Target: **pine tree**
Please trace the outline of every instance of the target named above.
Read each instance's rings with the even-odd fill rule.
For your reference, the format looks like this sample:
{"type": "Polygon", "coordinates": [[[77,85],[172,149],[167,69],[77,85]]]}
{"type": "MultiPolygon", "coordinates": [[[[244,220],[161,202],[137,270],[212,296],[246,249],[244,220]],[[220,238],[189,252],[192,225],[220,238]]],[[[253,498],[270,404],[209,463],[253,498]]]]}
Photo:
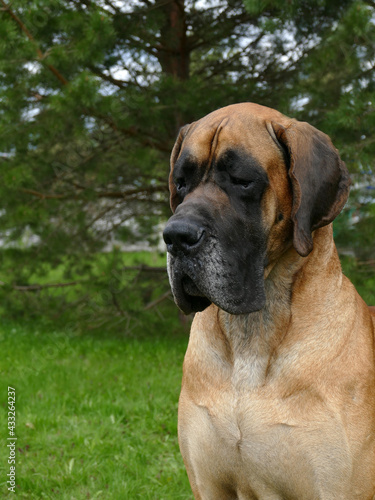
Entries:
{"type": "MultiPolygon", "coordinates": [[[[236,102],[251,101],[274,107],[287,114],[305,119],[330,134],[352,170],[368,172],[372,167],[375,150],[374,133],[374,3],[370,1],[330,0],[296,0],[291,2],[259,0],[141,0],[118,2],[107,0],[19,0],[12,2],[0,0],[0,127],[1,197],[0,228],[3,247],[3,302],[9,310],[24,311],[42,302],[20,291],[62,266],[66,269],[60,281],[76,283],[78,275],[91,276],[81,287],[82,295],[98,293],[113,267],[121,268],[121,259],[115,251],[112,264],[98,265],[97,255],[112,242],[157,241],[158,224],[169,215],[167,183],[169,154],[179,127],[219,107],[236,102]]],[[[129,302],[125,295],[112,295],[100,302],[104,309],[112,307],[117,315],[123,315],[129,302]]],[[[47,296],[55,308],[57,301],[71,303],[67,288],[56,288],[47,296]]],[[[133,282],[127,278],[127,298],[132,292],[133,282]]],[[[152,297],[143,292],[143,302],[152,303],[152,297]]],[[[370,214],[373,205],[367,203],[363,206],[370,214]]],[[[160,292],[165,293],[168,284],[162,282],[160,292]]]]}

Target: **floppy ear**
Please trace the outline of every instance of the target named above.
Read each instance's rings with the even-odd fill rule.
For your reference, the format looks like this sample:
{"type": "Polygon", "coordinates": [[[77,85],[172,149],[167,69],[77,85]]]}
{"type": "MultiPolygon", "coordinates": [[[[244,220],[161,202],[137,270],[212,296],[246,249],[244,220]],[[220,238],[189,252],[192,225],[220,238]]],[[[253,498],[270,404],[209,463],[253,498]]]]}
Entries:
{"type": "Polygon", "coordinates": [[[177,206],[178,202],[177,192],[175,184],[173,180],[173,169],[179,155],[183,141],[187,134],[189,127],[190,129],[190,124],[187,124],[180,129],[179,133],[171,153],[170,162],[169,188],[170,192],[170,204],[173,214],[177,206]]]}
{"type": "Polygon", "coordinates": [[[340,212],[346,203],[349,194],[350,176],[345,164],[340,158],[337,150],[333,145],[329,137],[305,122],[294,121],[286,127],[276,123],[271,123],[277,139],[285,149],[289,158],[289,176],[291,180],[293,198],[292,211],[291,215],[294,226],[293,243],[296,250],[301,256],[307,256],[313,249],[312,231],[331,223],[340,212]]]}

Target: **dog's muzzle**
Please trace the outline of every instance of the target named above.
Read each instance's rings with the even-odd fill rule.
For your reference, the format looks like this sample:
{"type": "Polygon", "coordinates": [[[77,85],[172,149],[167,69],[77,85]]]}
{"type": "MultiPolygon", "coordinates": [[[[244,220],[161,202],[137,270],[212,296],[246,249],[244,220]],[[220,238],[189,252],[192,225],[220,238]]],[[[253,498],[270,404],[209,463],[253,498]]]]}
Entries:
{"type": "Polygon", "coordinates": [[[167,247],[168,255],[168,272],[173,294],[178,305],[186,314],[202,310],[211,303],[206,296],[206,291],[203,292],[199,277],[200,272],[198,270],[200,259],[200,253],[205,246],[207,239],[207,234],[205,228],[197,222],[181,218],[174,219],[173,216],[169,221],[163,233],[163,237],[167,247]]]}

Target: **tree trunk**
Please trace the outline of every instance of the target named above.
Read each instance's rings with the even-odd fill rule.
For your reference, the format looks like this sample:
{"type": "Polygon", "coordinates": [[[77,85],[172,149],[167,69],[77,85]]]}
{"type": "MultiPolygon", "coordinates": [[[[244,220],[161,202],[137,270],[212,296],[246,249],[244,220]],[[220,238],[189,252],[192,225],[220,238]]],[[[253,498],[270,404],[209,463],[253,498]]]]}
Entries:
{"type": "Polygon", "coordinates": [[[186,25],[185,9],[184,0],[157,0],[157,5],[161,8],[164,13],[165,19],[165,23],[160,31],[161,39],[158,58],[164,73],[170,75],[179,80],[184,81],[189,79],[189,71],[190,53],[187,46],[186,25]]]}

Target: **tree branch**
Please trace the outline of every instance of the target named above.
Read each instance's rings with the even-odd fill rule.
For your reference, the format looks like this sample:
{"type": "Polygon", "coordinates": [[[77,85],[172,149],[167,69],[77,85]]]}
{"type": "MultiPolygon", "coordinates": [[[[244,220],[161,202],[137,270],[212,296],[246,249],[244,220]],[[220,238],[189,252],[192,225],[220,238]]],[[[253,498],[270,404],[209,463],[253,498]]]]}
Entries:
{"type": "Polygon", "coordinates": [[[148,310],[154,307],[167,298],[171,296],[171,291],[169,290],[163,294],[159,297],[153,301],[150,302],[144,307],[144,311],[148,310]]]}
{"type": "MultiPolygon", "coordinates": [[[[163,185],[161,186],[150,186],[137,188],[126,191],[118,191],[96,192],[97,198],[111,198],[126,199],[141,194],[153,194],[159,192],[168,192],[168,185],[163,185]]],[[[25,193],[30,194],[41,199],[77,199],[81,196],[79,195],[84,192],[84,187],[79,185],[80,193],[59,194],[51,193],[42,193],[32,189],[22,188],[21,191],[25,193]]]]}
{"type": "Polygon", "coordinates": [[[166,267],[156,267],[144,265],[142,264],[143,265],[135,266],[126,266],[122,268],[121,267],[121,271],[134,271],[147,272],[162,273],[166,275],[167,271],[166,267]]]}
{"type": "Polygon", "coordinates": [[[66,199],[67,197],[67,195],[59,194],[49,194],[41,193],[37,191],[30,189],[22,188],[21,191],[28,194],[32,194],[32,195],[37,197],[41,199],[66,199]]]}
{"type": "Polygon", "coordinates": [[[167,153],[170,153],[171,148],[169,144],[165,144],[156,142],[156,140],[149,140],[153,138],[149,133],[147,138],[142,137],[142,133],[137,127],[133,126],[128,128],[118,127],[114,121],[108,116],[97,113],[97,111],[93,109],[84,109],[85,114],[102,120],[110,127],[115,131],[127,136],[134,138],[134,137],[144,146],[154,148],[167,153]]]}
{"type": "Polygon", "coordinates": [[[98,193],[98,198],[125,198],[136,195],[144,193],[145,194],[152,194],[158,192],[168,192],[168,188],[167,184],[162,186],[155,186],[143,187],[130,190],[126,191],[104,192],[98,193]]]}
{"type": "MultiPolygon", "coordinates": [[[[15,290],[24,292],[35,291],[39,291],[43,289],[54,288],[59,288],[71,286],[75,286],[82,283],[89,281],[87,280],[78,280],[76,281],[75,281],[63,283],[38,284],[26,285],[11,285],[11,288],[15,290]]],[[[7,285],[3,282],[0,282],[0,286],[4,286],[7,285]]]]}
{"type": "MultiPolygon", "coordinates": [[[[35,47],[38,57],[38,59],[42,64],[48,54],[43,54],[38,45],[35,39],[24,23],[22,21],[4,0],[0,0],[0,1],[3,6],[3,10],[9,13],[13,20],[17,23],[21,30],[21,31],[25,33],[27,37],[32,43],[35,47]]],[[[65,78],[53,65],[46,63],[46,66],[64,86],[68,84],[68,82],[65,78]]]]}
{"type": "MultiPolygon", "coordinates": [[[[9,285],[14,290],[24,292],[39,291],[44,289],[55,288],[62,288],[71,286],[75,286],[80,284],[89,282],[89,279],[82,279],[69,282],[61,283],[34,284],[28,285],[9,285]]],[[[123,271],[133,271],[144,272],[159,273],[166,274],[167,271],[165,267],[155,267],[144,265],[137,266],[126,266],[120,269],[123,271]]],[[[168,296],[171,292],[169,291],[160,297],[146,306],[145,310],[149,309],[168,296]]],[[[0,281],[0,286],[6,286],[7,283],[0,281]]]]}
{"type": "Polygon", "coordinates": [[[107,81],[120,88],[125,88],[128,86],[121,80],[119,80],[115,78],[110,75],[107,75],[94,66],[92,65],[88,65],[89,69],[96,75],[103,79],[103,80],[107,81]]]}

